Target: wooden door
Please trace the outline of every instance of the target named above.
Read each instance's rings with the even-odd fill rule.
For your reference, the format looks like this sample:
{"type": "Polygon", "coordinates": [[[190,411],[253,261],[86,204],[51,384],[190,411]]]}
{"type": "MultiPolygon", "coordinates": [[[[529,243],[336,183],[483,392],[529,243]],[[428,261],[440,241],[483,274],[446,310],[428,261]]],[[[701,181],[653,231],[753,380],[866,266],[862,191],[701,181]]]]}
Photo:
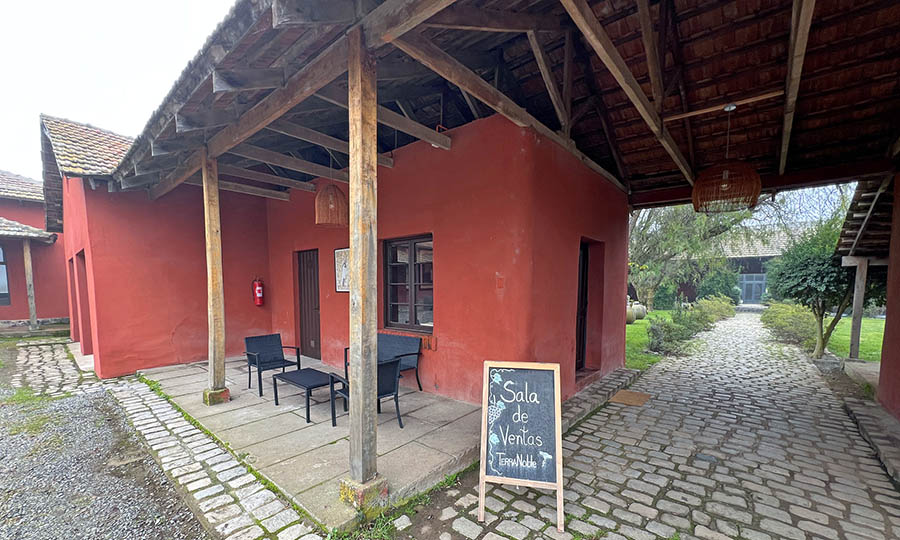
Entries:
{"type": "Polygon", "coordinates": [[[580,247],[578,269],[578,287],[576,327],[576,346],[575,369],[579,370],[584,368],[585,362],[588,292],[589,244],[583,242],[580,247]]]}
{"type": "Polygon", "coordinates": [[[317,249],[298,252],[299,272],[300,341],[301,355],[321,360],[319,295],[318,256],[317,249]]]}

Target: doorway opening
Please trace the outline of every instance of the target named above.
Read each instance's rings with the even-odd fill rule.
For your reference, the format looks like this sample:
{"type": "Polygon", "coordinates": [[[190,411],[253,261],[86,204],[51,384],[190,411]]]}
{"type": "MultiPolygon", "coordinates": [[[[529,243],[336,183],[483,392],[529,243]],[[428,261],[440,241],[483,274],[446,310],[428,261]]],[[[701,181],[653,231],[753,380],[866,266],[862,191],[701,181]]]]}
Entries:
{"type": "Polygon", "coordinates": [[[301,355],[321,360],[320,325],[319,282],[318,250],[298,251],[299,309],[299,330],[301,355]]]}

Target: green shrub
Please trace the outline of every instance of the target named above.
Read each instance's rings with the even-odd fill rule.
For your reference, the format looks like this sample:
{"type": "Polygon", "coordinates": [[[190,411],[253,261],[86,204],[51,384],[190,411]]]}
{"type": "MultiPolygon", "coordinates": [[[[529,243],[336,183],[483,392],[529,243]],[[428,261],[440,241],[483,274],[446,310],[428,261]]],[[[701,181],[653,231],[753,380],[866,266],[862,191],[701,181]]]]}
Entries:
{"type": "Polygon", "coordinates": [[[673,309],[676,301],[676,295],[675,288],[670,285],[660,285],[656,290],[653,298],[653,302],[652,306],[654,309],[669,310],[673,309]]]}
{"type": "Polygon", "coordinates": [[[797,304],[778,302],[771,302],[769,306],[761,315],[761,321],[779,340],[800,345],[812,350],[815,344],[817,329],[817,323],[812,311],[805,307],[797,304]]]}
{"type": "Polygon", "coordinates": [[[692,306],[685,308],[680,301],[676,303],[675,309],[672,313],[672,319],[652,318],[648,332],[650,337],[649,350],[665,354],[679,353],[684,343],[699,332],[710,329],[714,323],[734,315],[735,311],[734,305],[729,297],[715,295],[710,297],[699,300],[692,306]]]}
{"type": "Polygon", "coordinates": [[[738,282],[738,274],[732,270],[726,267],[712,269],[706,273],[699,283],[697,289],[697,297],[702,298],[710,296],[724,296],[730,298],[735,305],[740,302],[740,289],[737,288],[738,282]]]}

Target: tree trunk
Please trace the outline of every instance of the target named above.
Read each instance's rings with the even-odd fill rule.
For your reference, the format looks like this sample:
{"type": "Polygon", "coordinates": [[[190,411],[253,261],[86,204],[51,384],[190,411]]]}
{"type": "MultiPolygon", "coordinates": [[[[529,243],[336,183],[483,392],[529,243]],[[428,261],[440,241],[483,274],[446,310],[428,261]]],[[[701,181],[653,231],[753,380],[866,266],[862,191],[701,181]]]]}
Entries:
{"type": "Polygon", "coordinates": [[[826,342],[824,336],[823,326],[824,314],[821,312],[815,311],[814,315],[816,319],[816,340],[815,347],[812,353],[812,357],[818,359],[823,356],[826,342]]]}

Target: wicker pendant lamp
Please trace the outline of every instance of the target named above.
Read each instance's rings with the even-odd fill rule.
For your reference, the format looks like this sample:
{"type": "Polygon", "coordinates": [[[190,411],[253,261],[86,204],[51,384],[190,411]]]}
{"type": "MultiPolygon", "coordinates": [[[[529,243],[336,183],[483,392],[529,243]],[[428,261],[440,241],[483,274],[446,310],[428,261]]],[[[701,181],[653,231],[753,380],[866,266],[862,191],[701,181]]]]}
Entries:
{"type": "Polygon", "coordinates": [[[347,227],[349,222],[349,204],[346,195],[334,184],[329,183],[319,187],[316,194],[315,201],[315,224],[330,227],[347,227]]]}
{"type": "Polygon", "coordinates": [[[700,172],[695,180],[691,197],[695,212],[712,213],[719,213],[750,209],[756,206],[761,190],[761,178],[754,168],[745,162],[729,159],[730,127],[730,114],[737,107],[733,104],[728,104],[724,109],[728,114],[728,126],[726,138],[726,150],[725,161],[714,165],[700,172]]]}

